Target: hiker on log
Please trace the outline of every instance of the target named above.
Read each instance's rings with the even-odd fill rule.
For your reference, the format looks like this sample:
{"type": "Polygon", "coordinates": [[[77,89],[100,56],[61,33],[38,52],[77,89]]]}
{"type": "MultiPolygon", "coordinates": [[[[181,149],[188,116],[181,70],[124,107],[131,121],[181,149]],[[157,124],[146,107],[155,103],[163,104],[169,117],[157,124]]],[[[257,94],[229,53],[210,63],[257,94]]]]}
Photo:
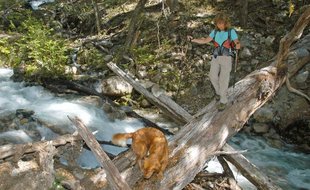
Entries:
{"type": "Polygon", "coordinates": [[[240,49],[240,43],[238,39],[238,36],[235,30],[231,26],[228,16],[220,12],[214,19],[215,29],[211,31],[208,37],[199,38],[195,39],[191,36],[187,37],[189,41],[200,44],[206,44],[210,42],[213,42],[215,48],[213,52],[209,77],[216,94],[216,101],[220,100],[220,104],[218,106],[219,111],[224,110],[228,101],[227,96],[227,92],[229,84],[230,73],[232,69],[232,63],[235,59],[237,55],[235,50],[240,49]]]}

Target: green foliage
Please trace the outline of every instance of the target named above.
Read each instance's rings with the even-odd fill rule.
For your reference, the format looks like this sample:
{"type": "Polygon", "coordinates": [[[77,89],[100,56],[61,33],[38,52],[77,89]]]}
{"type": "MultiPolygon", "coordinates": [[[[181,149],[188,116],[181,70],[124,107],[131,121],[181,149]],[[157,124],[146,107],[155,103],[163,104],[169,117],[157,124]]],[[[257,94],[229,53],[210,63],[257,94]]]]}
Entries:
{"type": "Polygon", "coordinates": [[[53,183],[51,188],[48,189],[50,190],[65,190],[65,189],[61,184],[61,179],[55,178],[54,182],[53,183]]]}
{"type": "Polygon", "coordinates": [[[6,38],[0,38],[0,67],[3,67],[7,66],[7,63],[9,59],[10,55],[10,48],[6,46],[8,45],[5,44],[9,44],[8,43],[6,38]]]}
{"type": "Polygon", "coordinates": [[[156,57],[154,52],[150,45],[146,45],[141,47],[133,49],[132,52],[134,59],[137,64],[144,65],[150,65],[150,63],[155,63],[156,61],[156,57]]]}
{"type": "Polygon", "coordinates": [[[12,23],[11,28],[14,32],[18,32],[22,34],[17,40],[12,43],[9,43],[9,39],[0,41],[0,54],[7,57],[7,60],[11,60],[9,63],[11,67],[22,67],[25,71],[26,77],[31,77],[35,76],[38,80],[42,77],[48,77],[52,78],[63,77],[65,76],[65,67],[68,62],[67,49],[67,43],[65,40],[56,38],[52,33],[52,30],[43,25],[40,21],[36,20],[30,17],[23,22],[20,27],[16,27],[12,23]]]}
{"type": "Polygon", "coordinates": [[[3,54],[7,56],[10,54],[10,50],[9,47],[6,46],[6,45],[8,42],[6,38],[0,38],[0,54],[3,54]]]}
{"type": "Polygon", "coordinates": [[[90,70],[101,70],[107,69],[106,64],[104,61],[104,57],[103,53],[98,50],[92,45],[85,45],[87,46],[83,47],[82,51],[79,52],[78,57],[78,63],[82,65],[86,65],[88,66],[90,70]]]}
{"type": "Polygon", "coordinates": [[[106,0],[103,2],[106,8],[110,8],[117,7],[129,1],[127,0],[106,0]]]}
{"type": "MultiPolygon", "coordinates": [[[[153,45],[145,45],[141,47],[133,49],[132,53],[134,60],[138,67],[141,65],[147,66],[147,70],[149,78],[154,82],[159,84],[167,90],[172,90],[174,91],[179,89],[177,88],[181,88],[182,72],[174,63],[171,63],[171,55],[169,55],[173,46],[171,41],[167,39],[162,39],[162,40],[158,48],[153,45]]],[[[152,44],[151,42],[147,44],[152,44]]]]}
{"type": "Polygon", "coordinates": [[[31,14],[31,10],[29,9],[24,9],[20,8],[25,4],[25,2],[17,0],[13,0],[9,1],[0,0],[0,10],[3,10],[2,18],[0,20],[0,29],[5,31],[10,27],[8,26],[13,25],[17,27],[21,25],[22,21],[23,21],[31,14]]]}

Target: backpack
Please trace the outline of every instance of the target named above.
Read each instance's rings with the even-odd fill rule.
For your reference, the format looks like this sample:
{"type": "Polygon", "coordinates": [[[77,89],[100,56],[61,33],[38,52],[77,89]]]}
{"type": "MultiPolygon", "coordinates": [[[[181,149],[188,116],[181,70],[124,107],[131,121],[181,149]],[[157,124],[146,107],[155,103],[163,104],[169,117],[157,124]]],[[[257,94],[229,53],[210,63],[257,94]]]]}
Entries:
{"type": "Polygon", "coordinates": [[[231,40],[231,32],[232,28],[228,29],[228,36],[227,40],[225,40],[220,46],[215,40],[215,38],[218,30],[215,30],[214,35],[213,41],[212,41],[215,47],[213,54],[215,58],[218,56],[223,55],[235,57],[235,45],[234,41],[231,40]]]}

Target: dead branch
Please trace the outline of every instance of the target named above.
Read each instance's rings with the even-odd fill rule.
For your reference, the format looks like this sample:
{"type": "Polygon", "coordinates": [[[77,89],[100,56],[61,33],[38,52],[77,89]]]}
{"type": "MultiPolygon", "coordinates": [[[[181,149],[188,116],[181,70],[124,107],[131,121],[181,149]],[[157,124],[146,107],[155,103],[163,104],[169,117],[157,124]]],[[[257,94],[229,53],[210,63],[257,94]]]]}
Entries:
{"type": "Polygon", "coordinates": [[[119,172],[107,155],[102,149],[100,145],[97,141],[96,139],[93,135],[89,130],[78,117],[72,118],[71,119],[68,115],[69,120],[76,126],[79,133],[88,146],[92,151],[95,155],[97,159],[106,171],[108,181],[109,181],[110,188],[117,190],[130,190],[130,188],[128,185],[120,175],[119,172]]]}
{"type": "Polygon", "coordinates": [[[221,156],[218,156],[217,158],[219,162],[222,166],[224,171],[224,175],[225,174],[229,177],[235,179],[234,175],[228,164],[225,159],[221,156]]]}
{"type": "Polygon", "coordinates": [[[300,91],[292,87],[288,78],[286,80],[286,86],[290,92],[292,92],[301,96],[307,99],[309,103],[310,101],[310,99],[307,95],[300,91]]]}
{"type": "Polygon", "coordinates": [[[301,37],[304,29],[308,24],[310,20],[310,7],[308,7],[305,11],[300,17],[295,24],[292,30],[280,40],[279,50],[277,56],[277,61],[276,66],[278,67],[283,64],[284,60],[287,58],[291,45],[301,37]]]}

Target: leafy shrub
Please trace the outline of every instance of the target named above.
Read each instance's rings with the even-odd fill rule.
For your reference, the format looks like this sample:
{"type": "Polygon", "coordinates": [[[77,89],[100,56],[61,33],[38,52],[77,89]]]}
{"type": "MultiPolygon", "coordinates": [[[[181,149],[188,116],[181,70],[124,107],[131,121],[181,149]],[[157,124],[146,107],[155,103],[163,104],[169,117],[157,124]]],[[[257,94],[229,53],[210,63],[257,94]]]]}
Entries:
{"type": "Polygon", "coordinates": [[[23,68],[25,72],[26,78],[31,79],[29,78],[34,76],[38,79],[48,77],[54,78],[66,76],[65,71],[65,67],[69,60],[67,54],[68,46],[66,41],[53,36],[52,30],[43,25],[43,23],[38,20],[33,19],[32,17],[28,17],[28,19],[22,22],[21,26],[16,28],[12,23],[11,27],[11,31],[21,34],[13,43],[8,39],[0,41],[0,53],[2,56],[6,56],[9,61],[10,66],[14,68],[23,68]]]}

